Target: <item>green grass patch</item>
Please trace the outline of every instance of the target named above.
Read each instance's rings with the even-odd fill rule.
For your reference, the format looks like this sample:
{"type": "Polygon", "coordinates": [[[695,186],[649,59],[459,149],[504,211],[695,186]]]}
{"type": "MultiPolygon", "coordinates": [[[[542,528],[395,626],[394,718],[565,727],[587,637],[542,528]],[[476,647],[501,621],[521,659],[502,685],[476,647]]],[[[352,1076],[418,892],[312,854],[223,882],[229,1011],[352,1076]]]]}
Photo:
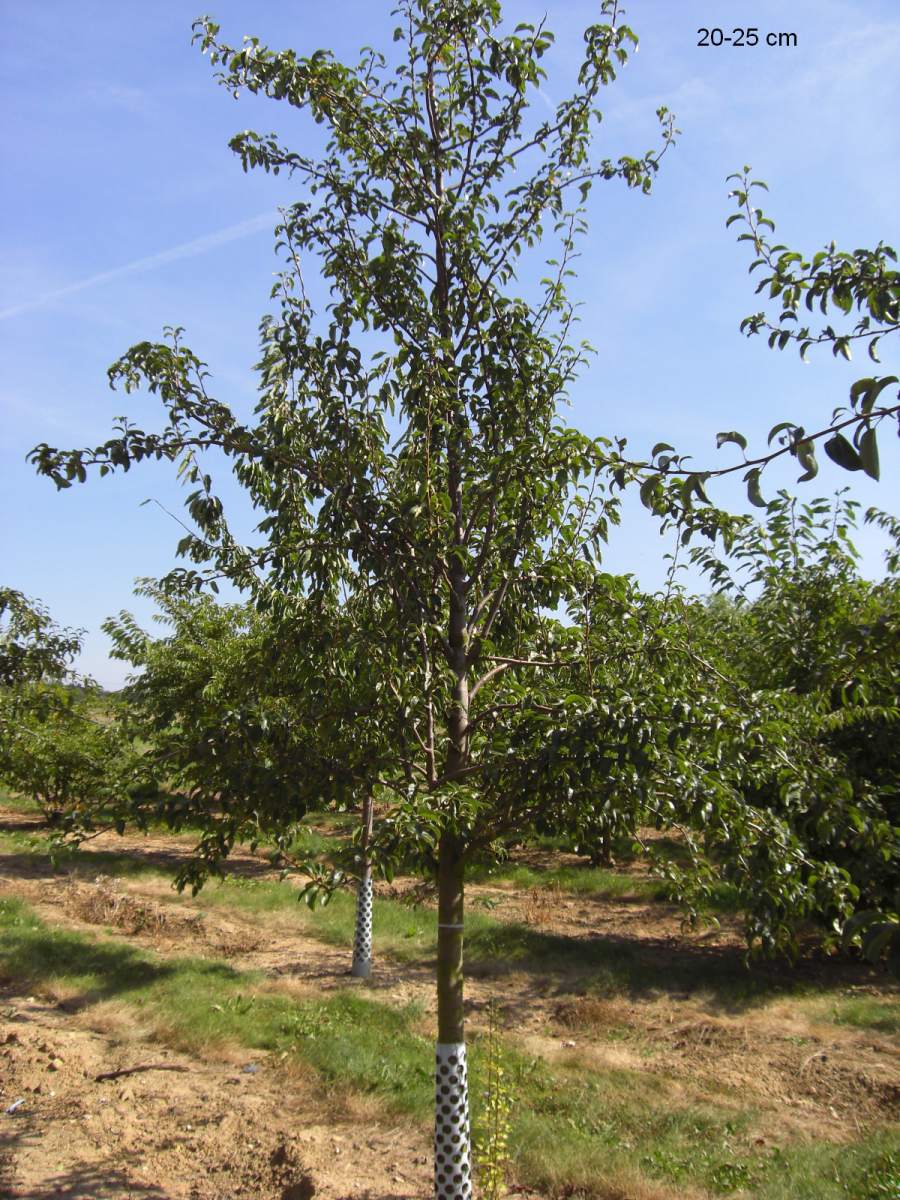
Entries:
{"type": "Polygon", "coordinates": [[[339,848],[343,839],[321,829],[313,827],[304,822],[290,844],[289,851],[292,855],[299,858],[306,857],[312,859],[324,859],[335,853],[339,848]]]}
{"type": "Polygon", "coordinates": [[[127,1002],[168,1032],[176,1044],[197,1053],[228,1041],[252,1050],[293,1053],[316,1069],[323,1079],[377,1094],[391,1112],[423,1113],[432,1096],[430,1043],[410,1027],[420,1016],[419,1008],[392,1009],[350,992],[339,992],[317,1000],[297,1001],[266,988],[260,973],[238,971],[225,963],[209,959],[183,957],[163,959],[118,941],[98,941],[44,924],[20,901],[4,900],[0,902],[0,973],[6,979],[36,985],[64,985],[79,1006],[114,999],[127,1002]]]}
{"type": "Polygon", "coordinates": [[[13,792],[0,788],[0,805],[15,812],[42,818],[43,814],[40,806],[33,797],[13,792]]]}
{"type": "Polygon", "coordinates": [[[858,1142],[838,1145],[825,1142],[808,1143],[769,1153],[755,1170],[749,1195],[760,1200],[791,1200],[808,1197],[818,1200],[895,1200],[900,1194],[900,1135],[895,1128],[876,1131],[858,1142]]]}
{"type": "Polygon", "coordinates": [[[24,854],[47,857],[48,849],[48,841],[46,836],[28,831],[16,829],[0,832],[0,853],[16,855],[24,854]]]}
{"type": "Polygon", "coordinates": [[[125,878],[152,875],[171,880],[171,872],[165,872],[158,861],[124,852],[77,848],[69,846],[52,846],[49,835],[18,830],[0,833],[0,855],[42,860],[81,877],[93,877],[99,874],[115,875],[125,878]]]}
{"type": "Polygon", "coordinates": [[[866,995],[831,995],[819,999],[807,1007],[811,1014],[836,1024],[888,1034],[900,1034],[900,996],[892,999],[866,995]]]}
{"type": "MultiPolygon", "coordinates": [[[[599,901],[605,900],[672,903],[671,890],[664,880],[646,875],[638,875],[605,867],[584,864],[538,867],[512,862],[495,864],[476,864],[468,868],[467,876],[472,882],[507,884],[520,889],[538,888],[556,890],[566,895],[599,901]]],[[[713,885],[704,910],[716,913],[734,913],[740,910],[740,899],[736,888],[724,881],[713,885]]]]}
{"type": "Polygon", "coordinates": [[[473,882],[502,883],[521,889],[538,888],[557,889],[571,895],[602,899],[621,899],[628,898],[665,901],[668,897],[667,889],[661,881],[644,877],[622,874],[606,868],[574,865],[543,869],[515,863],[502,863],[496,866],[478,865],[470,868],[467,874],[473,882]]]}

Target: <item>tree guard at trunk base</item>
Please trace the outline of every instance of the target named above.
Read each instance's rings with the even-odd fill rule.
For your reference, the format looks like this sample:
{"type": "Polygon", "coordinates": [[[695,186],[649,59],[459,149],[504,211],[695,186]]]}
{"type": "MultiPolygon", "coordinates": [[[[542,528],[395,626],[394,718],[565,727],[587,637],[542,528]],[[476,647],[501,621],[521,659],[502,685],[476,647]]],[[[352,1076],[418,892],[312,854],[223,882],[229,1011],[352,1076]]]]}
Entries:
{"type": "Polygon", "coordinates": [[[373,889],[371,869],[366,867],[358,886],[357,897],[355,941],[351,974],[356,977],[368,977],[371,971],[372,953],[372,935],[373,889]]]}
{"type": "Polygon", "coordinates": [[[470,1138],[468,1106],[466,1043],[436,1043],[435,1101],[435,1200],[472,1200],[470,1138]]]}

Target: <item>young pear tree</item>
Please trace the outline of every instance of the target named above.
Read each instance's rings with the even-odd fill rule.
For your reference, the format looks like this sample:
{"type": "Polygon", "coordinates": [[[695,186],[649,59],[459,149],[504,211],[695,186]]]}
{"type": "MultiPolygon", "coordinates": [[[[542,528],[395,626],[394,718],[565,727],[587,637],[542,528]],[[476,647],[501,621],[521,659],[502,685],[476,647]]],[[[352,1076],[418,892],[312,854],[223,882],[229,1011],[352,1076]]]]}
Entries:
{"type": "Polygon", "coordinates": [[[283,615],[299,596],[356,602],[366,614],[357,627],[381,673],[372,720],[403,729],[401,778],[379,780],[397,799],[393,831],[404,845],[431,848],[437,860],[438,908],[435,1189],[440,1198],[471,1196],[463,991],[463,872],[472,847],[512,819],[520,794],[508,791],[517,722],[533,725],[536,672],[556,669],[556,661],[533,656],[547,613],[579,588],[617,507],[602,476],[609,447],[566,426],[558,408],[586,353],[572,338],[574,312],[566,288],[584,221],[582,207],[596,180],[617,180],[646,193],[675,129],[663,108],[661,146],[642,155],[595,159],[591,153],[600,96],[637,43],[615,0],[602,0],[600,21],[585,30],[583,58],[573,92],[556,105],[534,107],[552,37],[543,23],[505,30],[498,0],[400,0],[392,57],[368,49],[354,68],[326,53],[273,52],[251,37],[236,49],[222,41],[214,21],[198,21],[195,33],[229,91],[264,94],[308,114],[329,136],[321,155],[284,145],[275,134],[240,133],[230,143],[246,168],[289,172],[302,186],[302,199],[286,210],[277,235],[286,262],[273,294],[279,309],[261,324],[260,394],[254,422],[246,423],[209,394],[206,367],[173,330],[167,343],[137,343],[110,371],[110,382],[159,394],[169,421],[161,433],[147,433],[123,417],[114,438],[93,450],[61,451],[40,445],[32,454],[37,468],[64,488],[96,466],[103,475],[147,458],[187,459],[186,476],[199,484],[187,503],[199,532],[182,546],[204,569],[182,573],[182,583],[224,573],[283,615]],[[236,546],[198,454],[213,445],[226,452],[254,504],[263,511],[264,545],[249,552],[236,546]],[[316,313],[303,279],[315,269],[331,290],[323,310],[316,313]],[[516,277],[535,265],[535,250],[552,241],[557,248],[530,288],[516,277]]]}

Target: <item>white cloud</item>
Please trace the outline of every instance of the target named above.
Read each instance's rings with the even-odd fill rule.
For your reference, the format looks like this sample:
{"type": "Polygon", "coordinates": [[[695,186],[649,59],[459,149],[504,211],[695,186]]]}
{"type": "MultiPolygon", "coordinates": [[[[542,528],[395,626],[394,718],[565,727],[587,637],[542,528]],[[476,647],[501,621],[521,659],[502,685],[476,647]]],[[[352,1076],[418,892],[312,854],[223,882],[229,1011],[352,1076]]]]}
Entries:
{"type": "Polygon", "coordinates": [[[25,302],[0,310],[0,320],[6,320],[34,310],[90,288],[130,275],[152,270],[169,263],[204,254],[221,246],[252,235],[265,229],[271,230],[275,223],[275,214],[269,211],[239,223],[123,265],[52,290],[25,302]]]}
{"type": "Polygon", "coordinates": [[[792,90],[828,100],[834,88],[851,87],[856,91],[862,83],[873,99],[877,97],[879,88],[871,86],[878,81],[882,89],[892,78],[896,87],[896,66],[900,45],[900,23],[896,22],[875,23],[842,32],[829,39],[823,46],[817,62],[794,78],[792,90]]]}

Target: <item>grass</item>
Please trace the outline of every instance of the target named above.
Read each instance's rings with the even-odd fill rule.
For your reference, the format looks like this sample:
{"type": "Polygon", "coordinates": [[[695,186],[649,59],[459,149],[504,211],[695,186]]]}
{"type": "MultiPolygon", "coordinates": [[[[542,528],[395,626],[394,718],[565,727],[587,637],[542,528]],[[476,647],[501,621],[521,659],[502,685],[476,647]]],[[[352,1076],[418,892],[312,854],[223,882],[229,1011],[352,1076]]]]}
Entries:
{"type": "MultiPolygon", "coordinates": [[[[895,1164],[891,1135],[882,1131],[849,1145],[792,1145],[775,1152],[755,1149],[752,1133],[756,1115],[751,1107],[728,1109],[712,1098],[687,1094],[661,1076],[616,1069],[586,1069],[578,1062],[554,1068],[506,1043],[502,1052],[514,1099],[511,1145],[514,1171],[521,1182],[555,1197],[578,1195],[608,1200],[617,1181],[636,1179],[724,1195],[737,1192],[764,1200],[885,1200],[895,1164]]],[[[421,1033],[422,1013],[415,1005],[394,1009],[347,988],[316,999],[298,999],[266,984],[259,974],[238,971],[224,963],[198,958],[163,959],[117,941],[99,941],[44,925],[21,901],[0,900],[0,971],[5,978],[47,989],[62,988],[72,1003],[84,1006],[113,998],[128,1005],[165,1040],[189,1050],[206,1052],[227,1042],[250,1052],[270,1052],[300,1061],[328,1088],[370,1094],[386,1114],[406,1114],[425,1124],[430,1118],[432,1091],[430,1040],[421,1033]]],[[[476,1039],[470,1054],[475,1129],[481,1118],[485,1080],[483,1045],[476,1039]]]]}
{"type": "Polygon", "coordinates": [[[900,1136],[894,1131],[882,1129],[859,1142],[839,1145],[821,1142],[791,1147],[790,1152],[773,1151],[760,1166],[756,1188],[750,1194],[763,1200],[793,1200],[797,1197],[814,1196],[819,1200],[895,1200],[900,1194],[900,1136]]]}
{"type": "MultiPolygon", "coordinates": [[[[551,889],[572,897],[601,901],[605,900],[672,903],[672,893],[665,881],[651,876],[632,874],[606,867],[581,864],[540,867],[511,862],[495,864],[476,864],[468,868],[467,876],[472,882],[505,884],[520,889],[551,889]]],[[[732,913],[739,910],[739,898],[736,888],[725,882],[718,882],[712,886],[704,911],[715,913],[732,913]]],[[[656,846],[657,852],[676,859],[681,856],[669,853],[668,844],[660,850],[661,841],[656,846]]]]}
{"type": "MultiPolygon", "coordinates": [[[[736,1010],[789,994],[816,1004],[824,1019],[885,1032],[896,1031],[900,1016],[897,1004],[871,997],[848,998],[831,989],[823,996],[821,982],[815,985],[780,964],[762,963],[746,969],[739,951],[683,945],[674,953],[636,940],[609,936],[586,939],[551,933],[522,923],[502,921],[470,905],[466,918],[466,964],[469,974],[485,976],[519,971],[538,976],[562,976],[569,990],[600,997],[629,996],[633,998],[684,992],[705,999],[710,1006],[736,1010]]],[[[289,915],[303,932],[327,943],[350,948],[354,938],[355,898],[350,892],[337,892],[328,905],[312,912],[298,900],[290,883],[231,876],[209,882],[198,898],[175,901],[196,908],[232,908],[262,917],[275,911],[289,915]]],[[[375,952],[400,962],[428,963],[436,953],[436,912],[431,908],[412,906],[381,897],[374,902],[375,952]]],[[[62,851],[59,862],[79,876],[90,878],[97,874],[169,879],[159,862],[116,852],[85,850],[62,851]]],[[[47,842],[41,835],[18,833],[0,834],[0,849],[34,857],[46,854],[47,842]]]]}
{"type": "Polygon", "coordinates": [[[15,812],[39,817],[43,816],[41,808],[32,797],[0,788],[0,805],[15,812]]]}
{"type": "Polygon", "coordinates": [[[900,1034],[900,1006],[897,1002],[874,996],[862,995],[845,996],[829,995],[815,1000],[805,1006],[815,1015],[834,1024],[875,1031],[887,1034],[900,1034]]]}
{"type": "Polygon", "coordinates": [[[298,1000],[272,989],[259,973],[239,971],[220,961],[194,957],[163,959],[119,941],[98,941],[44,924],[20,901],[3,899],[0,903],[0,973],[6,979],[65,991],[69,1004],[82,1008],[113,998],[136,1008],[169,1042],[198,1054],[230,1042],[247,1050],[294,1054],[315,1068],[323,1080],[378,1094],[389,1112],[421,1112],[431,1096],[428,1042],[410,1026],[421,1015],[417,1007],[395,1010],[346,991],[320,999],[298,1000]]]}
{"type": "Polygon", "coordinates": [[[18,830],[0,832],[0,854],[47,862],[49,856],[53,864],[77,875],[92,877],[100,873],[117,875],[123,877],[136,877],[152,875],[171,880],[171,874],[164,874],[158,861],[122,852],[67,847],[51,848],[49,837],[44,834],[18,830]]]}
{"type": "MultiPolygon", "coordinates": [[[[798,988],[797,982],[777,969],[746,971],[738,954],[707,951],[686,947],[662,960],[658,948],[608,936],[589,940],[550,933],[516,922],[503,921],[471,908],[466,917],[466,967],[472,975],[493,975],[519,970],[541,975],[560,974],[584,990],[600,996],[661,994],[669,991],[710,992],[722,1004],[739,1005],[798,988]]],[[[437,917],[433,908],[412,907],[387,899],[375,899],[373,915],[377,952],[402,962],[420,962],[432,959],[436,953],[437,917]]],[[[222,884],[209,884],[202,894],[205,904],[233,906],[262,913],[299,907],[292,890],[281,884],[231,878],[222,884]]],[[[313,912],[300,908],[297,916],[305,932],[333,945],[351,946],[354,932],[355,900],[350,893],[338,892],[328,905],[313,912]]]]}
{"type": "Polygon", "coordinates": [[[518,888],[544,888],[557,889],[570,895],[603,899],[634,899],[664,901],[668,899],[668,891],[661,881],[639,876],[625,875],[603,867],[576,866],[563,866],[543,869],[514,863],[506,863],[495,866],[477,866],[469,869],[468,875],[472,882],[503,883],[518,888]]]}

